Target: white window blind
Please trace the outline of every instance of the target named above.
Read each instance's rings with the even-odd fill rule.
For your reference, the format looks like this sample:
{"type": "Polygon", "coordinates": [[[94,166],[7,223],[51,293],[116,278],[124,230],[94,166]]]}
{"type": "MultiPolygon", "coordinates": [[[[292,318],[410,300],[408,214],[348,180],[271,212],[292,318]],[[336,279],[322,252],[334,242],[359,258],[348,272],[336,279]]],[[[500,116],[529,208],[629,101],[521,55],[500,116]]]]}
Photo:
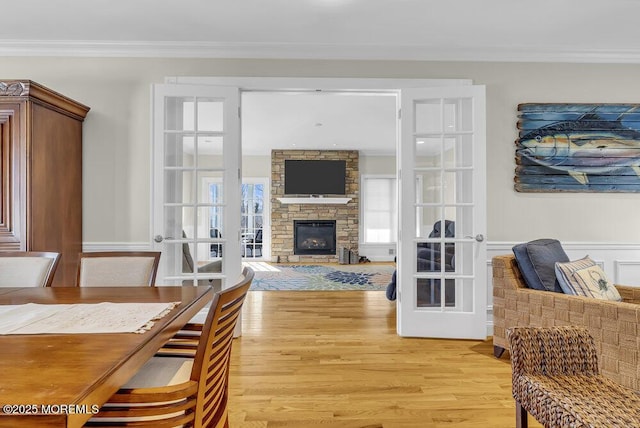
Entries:
{"type": "Polygon", "coordinates": [[[364,243],[392,243],[396,241],[397,219],[397,202],[396,181],[395,177],[363,177],[362,182],[363,219],[364,243]]]}

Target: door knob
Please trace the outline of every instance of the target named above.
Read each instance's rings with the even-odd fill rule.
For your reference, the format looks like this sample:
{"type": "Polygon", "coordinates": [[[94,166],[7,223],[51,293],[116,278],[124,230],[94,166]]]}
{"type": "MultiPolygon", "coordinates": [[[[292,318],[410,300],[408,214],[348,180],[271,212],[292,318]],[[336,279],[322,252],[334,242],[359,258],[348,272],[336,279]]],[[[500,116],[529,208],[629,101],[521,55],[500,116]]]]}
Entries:
{"type": "Polygon", "coordinates": [[[158,243],[162,242],[164,239],[162,235],[157,235],[154,237],[154,241],[158,243]]]}
{"type": "Polygon", "coordinates": [[[470,235],[466,236],[463,238],[474,239],[478,242],[483,242],[484,240],[484,236],[481,234],[477,234],[475,237],[470,235]]]}

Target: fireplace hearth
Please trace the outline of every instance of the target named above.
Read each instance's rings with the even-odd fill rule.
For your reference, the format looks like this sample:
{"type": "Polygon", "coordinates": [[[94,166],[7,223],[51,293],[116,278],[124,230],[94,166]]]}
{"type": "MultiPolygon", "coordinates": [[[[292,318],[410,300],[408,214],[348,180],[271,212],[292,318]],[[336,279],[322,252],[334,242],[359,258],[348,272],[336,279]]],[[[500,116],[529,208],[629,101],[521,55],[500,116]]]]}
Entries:
{"type": "Polygon", "coordinates": [[[336,255],[336,220],[294,220],[294,254],[299,255],[336,255]]]}

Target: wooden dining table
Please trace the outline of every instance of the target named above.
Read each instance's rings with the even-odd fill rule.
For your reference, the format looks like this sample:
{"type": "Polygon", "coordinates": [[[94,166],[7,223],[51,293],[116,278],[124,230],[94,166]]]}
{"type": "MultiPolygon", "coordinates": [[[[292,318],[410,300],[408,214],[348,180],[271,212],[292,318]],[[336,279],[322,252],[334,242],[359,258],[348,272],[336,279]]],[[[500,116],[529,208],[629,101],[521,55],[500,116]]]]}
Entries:
{"type": "Polygon", "coordinates": [[[0,335],[0,427],[39,427],[81,427],[119,387],[126,383],[158,349],[214,297],[211,286],[153,287],[62,287],[0,288],[0,305],[16,305],[29,303],[60,304],[114,302],[180,302],[175,308],[154,323],[150,330],[143,333],[43,334],[0,335]]]}

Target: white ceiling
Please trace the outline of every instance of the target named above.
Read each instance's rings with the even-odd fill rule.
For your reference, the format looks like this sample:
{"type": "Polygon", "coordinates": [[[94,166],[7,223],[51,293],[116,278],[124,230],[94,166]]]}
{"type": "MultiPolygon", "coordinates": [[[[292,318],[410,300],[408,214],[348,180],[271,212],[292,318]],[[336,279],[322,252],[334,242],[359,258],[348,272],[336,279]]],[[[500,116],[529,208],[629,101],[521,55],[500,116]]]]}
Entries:
{"type": "Polygon", "coordinates": [[[311,150],[359,150],[368,155],[395,154],[396,134],[396,97],[392,95],[371,94],[301,93],[245,92],[242,96],[242,137],[243,155],[269,155],[271,149],[311,150]]]}
{"type": "MultiPolygon", "coordinates": [[[[0,56],[85,56],[249,58],[376,59],[407,60],[538,61],[640,63],[640,0],[208,0],[19,0],[4,8],[0,34],[0,56]]],[[[366,150],[373,154],[388,151],[395,138],[395,100],[391,97],[341,96],[333,95],[251,94],[243,103],[243,142],[246,154],[268,153],[271,148],[334,148],[366,150]]]]}
{"type": "Polygon", "coordinates": [[[640,26],[637,22],[640,11],[640,1],[634,0],[182,0],[19,0],[5,6],[0,31],[0,55],[62,55],[291,58],[419,59],[430,60],[476,60],[640,62],[640,26]]]}

